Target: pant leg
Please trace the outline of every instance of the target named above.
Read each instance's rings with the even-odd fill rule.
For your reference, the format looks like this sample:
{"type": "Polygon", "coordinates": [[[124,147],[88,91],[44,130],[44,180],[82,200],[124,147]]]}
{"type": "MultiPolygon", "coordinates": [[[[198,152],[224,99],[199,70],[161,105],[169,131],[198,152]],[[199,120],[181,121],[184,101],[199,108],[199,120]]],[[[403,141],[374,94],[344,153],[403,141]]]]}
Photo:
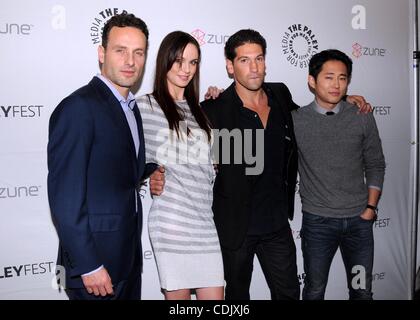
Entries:
{"type": "Polygon", "coordinates": [[[317,215],[304,212],[303,216],[301,232],[301,241],[305,273],[303,294],[302,295],[303,300],[323,300],[325,295],[329,272],[332,261],[339,245],[342,226],[341,219],[326,218],[317,215]]]}
{"type": "Polygon", "coordinates": [[[348,223],[347,230],[343,236],[340,248],[346,270],[349,293],[349,298],[352,300],[372,300],[372,276],[374,249],[373,228],[373,220],[365,220],[358,216],[356,217],[347,219],[348,223]]]}
{"type": "Polygon", "coordinates": [[[291,230],[289,226],[277,232],[262,236],[261,236],[257,246],[257,255],[271,293],[272,300],[298,300],[300,295],[300,290],[299,281],[297,276],[296,253],[296,249],[291,230]]]}
{"type": "Polygon", "coordinates": [[[222,247],[222,251],[224,270],[225,282],[226,280],[225,297],[226,300],[249,300],[250,296],[249,292],[253,268],[253,262],[255,251],[256,241],[256,237],[252,236],[247,236],[244,241],[241,247],[235,250],[232,250],[222,247]]]}

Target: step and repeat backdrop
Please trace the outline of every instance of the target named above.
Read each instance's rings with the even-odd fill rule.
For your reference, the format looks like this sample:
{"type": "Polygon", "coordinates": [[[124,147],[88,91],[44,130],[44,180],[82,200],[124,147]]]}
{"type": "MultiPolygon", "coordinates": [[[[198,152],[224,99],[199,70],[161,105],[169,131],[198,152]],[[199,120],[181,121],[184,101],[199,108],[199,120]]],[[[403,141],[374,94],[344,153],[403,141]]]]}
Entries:
{"type": "MultiPolygon", "coordinates": [[[[382,139],[387,166],[384,189],[379,208],[379,218],[374,224],[375,246],[373,291],[375,299],[406,299],[410,298],[411,262],[412,191],[414,112],[412,74],[413,1],[375,0],[322,0],[316,1],[238,0],[230,1],[164,0],[148,1],[144,0],[94,1],[68,0],[56,1],[2,0],[0,7],[0,299],[67,299],[66,295],[55,288],[53,279],[58,241],[51,219],[47,196],[47,161],[48,123],[50,115],[61,99],[88,82],[99,71],[97,53],[103,25],[113,15],[126,11],[141,17],[148,25],[150,32],[148,55],[143,79],[135,95],[140,95],[151,91],[157,49],[164,36],[175,29],[191,33],[200,42],[202,53],[201,76],[201,98],[210,84],[225,88],[231,83],[226,72],[223,50],[226,39],[239,29],[252,28],[260,31],[268,43],[266,81],[286,82],[297,104],[306,105],[314,99],[307,86],[307,68],[310,57],[322,49],[337,48],[347,53],[354,61],[354,74],[349,92],[365,96],[372,106],[382,139]]],[[[144,262],[142,299],[163,299],[146,227],[143,232],[144,262]]],[[[339,251],[332,264],[326,299],[348,299],[344,269],[339,251]]],[[[300,246],[301,206],[297,187],[295,219],[292,223],[293,235],[297,246],[299,278],[303,286],[304,275],[300,246]]],[[[270,299],[269,291],[257,260],[250,290],[252,299],[270,299]]],[[[145,187],[142,191],[145,226],[151,199],[145,187]]]]}

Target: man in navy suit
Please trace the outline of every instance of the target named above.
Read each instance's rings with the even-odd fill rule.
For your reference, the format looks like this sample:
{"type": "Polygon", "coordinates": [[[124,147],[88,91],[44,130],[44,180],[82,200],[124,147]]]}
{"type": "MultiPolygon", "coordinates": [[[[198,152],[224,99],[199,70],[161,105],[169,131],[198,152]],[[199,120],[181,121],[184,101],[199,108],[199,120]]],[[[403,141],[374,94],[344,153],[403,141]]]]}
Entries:
{"type": "Polygon", "coordinates": [[[142,211],[140,198],[136,189],[145,173],[145,152],[141,117],[133,95],[130,90],[142,76],[147,47],[148,31],[146,24],[140,19],[131,14],[121,14],[111,18],[103,28],[102,43],[98,50],[101,74],[97,75],[86,85],[65,98],[57,107],[50,118],[48,152],[48,194],[52,216],[60,240],[57,264],[65,269],[65,290],[70,299],[140,299],[142,259],[141,247],[142,211]]]}

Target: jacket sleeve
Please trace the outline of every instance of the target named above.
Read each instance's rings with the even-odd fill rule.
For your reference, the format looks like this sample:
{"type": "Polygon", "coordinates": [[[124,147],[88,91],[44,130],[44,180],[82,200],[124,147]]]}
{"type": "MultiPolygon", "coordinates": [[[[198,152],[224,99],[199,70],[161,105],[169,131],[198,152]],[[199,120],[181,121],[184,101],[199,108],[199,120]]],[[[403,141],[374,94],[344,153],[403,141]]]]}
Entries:
{"type": "Polygon", "coordinates": [[[99,267],[102,263],[98,259],[92,234],[89,225],[86,199],[87,185],[87,171],[89,163],[90,152],[93,141],[93,117],[89,113],[89,106],[80,97],[70,96],[61,102],[51,116],[49,126],[49,139],[47,151],[48,155],[48,195],[51,212],[58,234],[62,251],[70,270],[66,270],[72,277],[89,272],[99,267]]]}
{"type": "Polygon", "coordinates": [[[200,104],[205,115],[210,123],[210,125],[213,129],[214,125],[214,120],[212,110],[212,101],[208,100],[205,100],[200,103],[200,104]]]}
{"type": "Polygon", "coordinates": [[[297,175],[298,163],[298,159],[296,141],[294,134],[294,130],[293,121],[290,112],[300,107],[293,101],[292,96],[287,86],[283,83],[276,83],[274,84],[278,89],[280,102],[284,106],[283,109],[285,113],[286,121],[288,122],[290,131],[289,134],[292,140],[291,147],[287,154],[287,179],[286,177],[287,187],[288,211],[289,220],[292,220],[294,215],[294,208],[296,189],[297,175]]]}
{"type": "Polygon", "coordinates": [[[294,102],[290,91],[287,86],[283,83],[281,83],[282,90],[284,95],[285,95],[287,103],[288,109],[290,112],[299,108],[299,106],[294,102]]]}

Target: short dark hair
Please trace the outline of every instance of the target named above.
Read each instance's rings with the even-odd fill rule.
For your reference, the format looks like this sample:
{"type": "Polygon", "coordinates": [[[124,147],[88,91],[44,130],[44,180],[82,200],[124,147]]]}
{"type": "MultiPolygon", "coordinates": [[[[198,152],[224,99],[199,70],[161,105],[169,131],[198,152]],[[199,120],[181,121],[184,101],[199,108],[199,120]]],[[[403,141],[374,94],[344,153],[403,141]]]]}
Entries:
{"type": "Polygon", "coordinates": [[[149,32],[146,23],[141,19],[132,14],[126,13],[123,13],[115,15],[106,22],[103,28],[102,35],[102,45],[105,49],[107,46],[110,30],[114,27],[133,27],[138,29],[143,32],[147,40],[149,36],[149,32]]]}
{"type": "Polygon", "coordinates": [[[332,60],[339,61],[343,62],[347,69],[347,76],[350,81],[352,73],[352,60],[346,54],[339,50],[335,49],[328,49],[315,54],[311,58],[309,64],[309,75],[313,76],[316,79],[322,68],[325,63],[332,60]]]}
{"type": "Polygon", "coordinates": [[[228,60],[233,61],[236,56],[236,48],[243,45],[247,43],[259,44],[262,48],[264,57],[266,54],[266,47],[267,49],[266,41],[262,35],[257,31],[250,29],[243,29],[230,36],[226,43],[224,48],[225,56],[228,60]]]}

